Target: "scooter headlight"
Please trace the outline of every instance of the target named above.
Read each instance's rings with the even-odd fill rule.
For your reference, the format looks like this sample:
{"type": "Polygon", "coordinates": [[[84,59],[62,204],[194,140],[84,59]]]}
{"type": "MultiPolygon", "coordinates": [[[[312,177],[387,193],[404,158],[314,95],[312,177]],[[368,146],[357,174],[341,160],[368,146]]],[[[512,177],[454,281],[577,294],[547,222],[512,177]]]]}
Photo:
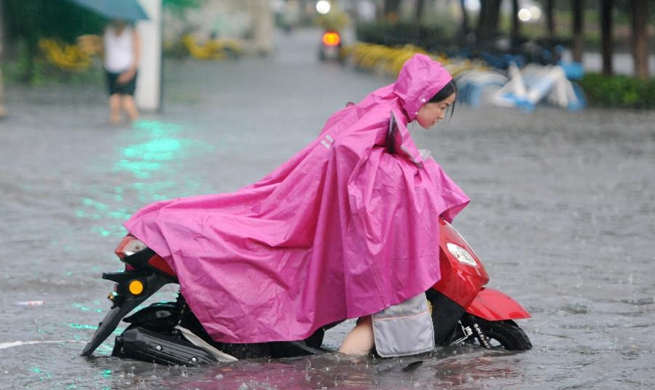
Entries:
{"type": "Polygon", "coordinates": [[[465,249],[455,244],[451,243],[447,243],[447,249],[456,259],[462,263],[473,267],[477,267],[477,263],[472,255],[465,249]]]}

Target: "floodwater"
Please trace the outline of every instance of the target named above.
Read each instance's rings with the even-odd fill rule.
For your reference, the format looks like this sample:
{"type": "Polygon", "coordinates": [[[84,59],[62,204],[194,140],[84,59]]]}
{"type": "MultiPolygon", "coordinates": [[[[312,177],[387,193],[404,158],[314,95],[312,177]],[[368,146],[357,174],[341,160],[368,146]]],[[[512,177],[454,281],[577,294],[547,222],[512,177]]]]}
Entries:
{"type": "MultiPolygon", "coordinates": [[[[530,114],[510,109],[458,107],[453,121],[430,132],[414,131],[418,145],[428,149],[473,200],[454,222],[485,263],[491,278],[490,284],[520,301],[534,317],[520,322],[535,347],[528,352],[512,353],[465,348],[442,349],[422,358],[424,364],[404,369],[413,359],[351,359],[332,353],[310,358],[248,361],[192,368],[163,366],[109,357],[113,340],[106,341],[90,359],[79,354],[109,306],[106,296],[113,286],[100,278],[101,272],[121,269],[112,251],[124,233],[121,223],[137,209],[153,201],[189,195],[230,191],[259,179],[315,137],[329,114],[391,80],[316,60],[316,31],[302,31],[278,38],[278,52],[272,58],[246,58],[231,62],[168,61],[165,66],[164,112],[144,115],[136,124],[119,127],[108,126],[102,86],[52,86],[29,89],[8,87],[8,117],[0,122],[0,259],[3,269],[0,278],[0,388],[5,389],[433,389],[655,389],[655,348],[653,341],[655,282],[655,113],[613,110],[570,112],[542,107],[530,114]],[[33,307],[19,304],[27,301],[43,301],[33,307]]],[[[328,332],[325,346],[337,348],[350,323],[328,332]]],[[[175,291],[169,288],[158,297],[171,300],[175,291]]]]}

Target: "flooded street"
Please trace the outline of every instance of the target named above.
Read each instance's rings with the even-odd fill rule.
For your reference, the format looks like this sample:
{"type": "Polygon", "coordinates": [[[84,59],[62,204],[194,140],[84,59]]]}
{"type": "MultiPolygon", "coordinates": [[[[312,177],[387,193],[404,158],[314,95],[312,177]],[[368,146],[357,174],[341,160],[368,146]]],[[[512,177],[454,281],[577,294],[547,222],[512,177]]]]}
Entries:
{"type": "MultiPolygon", "coordinates": [[[[531,114],[511,109],[458,107],[451,122],[426,133],[416,125],[413,133],[419,147],[426,148],[471,198],[471,203],[453,222],[484,262],[494,287],[517,299],[534,317],[519,323],[533,342],[533,349],[519,354],[466,348],[440,349],[412,370],[402,370],[412,359],[351,359],[332,353],[310,358],[248,361],[196,368],[170,367],[110,358],[113,336],[97,350],[93,359],[79,354],[111,304],[106,298],[113,284],[100,278],[102,273],[122,268],[112,251],[125,233],[121,225],[133,212],[154,201],[191,195],[232,191],[258,180],[315,138],[330,114],[392,80],[316,60],[317,32],[302,31],[278,38],[278,52],[272,57],[220,62],[166,61],[164,75],[164,112],[144,115],[137,123],[120,127],[109,126],[103,86],[8,87],[7,94],[8,119],[0,120],[0,256],[3,269],[0,278],[0,389],[433,389],[655,389],[655,348],[652,333],[655,316],[655,112],[592,110],[572,112],[541,107],[531,114]]],[[[327,332],[325,346],[336,349],[351,323],[327,332]]],[[[176,292],[170,287],[156,297],[171,300],[176,292]]]]}

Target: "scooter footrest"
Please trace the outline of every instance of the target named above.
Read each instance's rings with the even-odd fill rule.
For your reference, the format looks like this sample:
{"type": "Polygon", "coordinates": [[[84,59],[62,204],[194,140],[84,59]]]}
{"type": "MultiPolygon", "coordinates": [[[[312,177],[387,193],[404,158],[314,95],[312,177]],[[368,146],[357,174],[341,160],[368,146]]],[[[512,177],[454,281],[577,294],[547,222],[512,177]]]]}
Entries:
{"type": "Polygon", "coordinates": [[[205,350],[194,345],[185,340],[161,334],[142,328],[133,328],[125,331],[119,336],[117,336],[114,349],[112,355],[121,358],[126,358],[166,365],[176,365],[193,366],[205,364],[213,364],[217,362],[215,358],[205,350]]]}

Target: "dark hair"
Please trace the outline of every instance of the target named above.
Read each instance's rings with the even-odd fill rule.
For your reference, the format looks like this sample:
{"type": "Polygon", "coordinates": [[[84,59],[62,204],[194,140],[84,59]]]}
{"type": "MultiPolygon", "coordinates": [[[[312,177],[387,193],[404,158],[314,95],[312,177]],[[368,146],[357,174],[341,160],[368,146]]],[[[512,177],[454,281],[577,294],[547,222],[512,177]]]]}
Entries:
{"type": "MultiPolygon", "coordinates": [[[[451,79],[447,84],[428,101],[428,103],[435,103],[443,101],[454,93],[456,94],[458,91],[457,85],[455,79],[451,79]]],[[[452,119],[453,114],[455,110],[456,99],[450,109],[450,118],[452,119]]]]}

